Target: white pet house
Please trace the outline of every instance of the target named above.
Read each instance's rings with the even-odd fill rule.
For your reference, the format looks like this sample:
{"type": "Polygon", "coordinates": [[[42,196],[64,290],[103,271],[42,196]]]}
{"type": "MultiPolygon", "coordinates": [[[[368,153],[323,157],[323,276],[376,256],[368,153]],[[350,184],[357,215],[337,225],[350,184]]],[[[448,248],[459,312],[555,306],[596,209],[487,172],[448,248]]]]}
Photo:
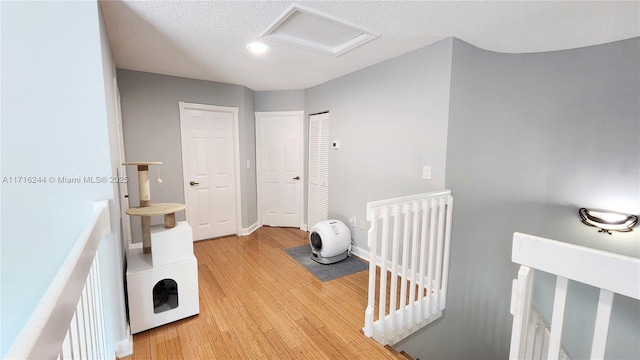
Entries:
{"type": "Polygon", "coordinates": [[[137,165],[139,185],[140,206],[127,209],[127,214],[141,217],[143,248],[129,249],[127,269],[127,291],[131,332],[136,333],[194,315],[199,314],[199,301],[197,260],[193,253],[193,240],[192,229],[186,221],[175,222],[175,212],[184,210],[184,204],[170,203],[151,204],[148,171],[149,165],[161,165],[161,162],[128,162],[123,165],[137,165]],[[164,215],[164,226],[151,226],[151,216],[164,215]]]}

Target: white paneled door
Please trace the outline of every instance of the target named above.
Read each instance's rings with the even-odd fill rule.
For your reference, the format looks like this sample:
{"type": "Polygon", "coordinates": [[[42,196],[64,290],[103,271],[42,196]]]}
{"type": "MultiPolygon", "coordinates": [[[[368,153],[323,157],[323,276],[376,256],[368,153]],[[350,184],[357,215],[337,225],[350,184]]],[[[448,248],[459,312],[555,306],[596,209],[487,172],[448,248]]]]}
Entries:
{"type": "Polygon", "coordinates": [[[186,213],[186,218],[193,230],[194,241],[228,235],[237,233],[239,202],[237,194],[239,190],[238,182],[237,149],[237,128],[238,108],[182,103],[180,103],[180,110],[183,166],[186,213]]]}
{"type": "Polygon", "coordinates": [[[258,195],[258,211],[262,226],[263,225],[303,228],[303,199],[302,195],[303,187],[303,111],[284,111],[282,112],[256,112],[256,136],[258,195]]]}

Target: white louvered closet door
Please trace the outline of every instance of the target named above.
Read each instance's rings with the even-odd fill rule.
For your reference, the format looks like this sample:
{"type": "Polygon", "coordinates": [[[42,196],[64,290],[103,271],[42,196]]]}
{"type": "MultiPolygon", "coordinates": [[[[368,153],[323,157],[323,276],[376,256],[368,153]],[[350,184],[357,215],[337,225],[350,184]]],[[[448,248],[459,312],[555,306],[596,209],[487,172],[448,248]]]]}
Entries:
{"type": "Polygon", "coordinates": [[[310,229],[317,223],[321,221],[328,220],[328,171],[329,137],[329,113],[310,116],[309,131],[309,163],[308,206],[308,228],[310,229]]]}

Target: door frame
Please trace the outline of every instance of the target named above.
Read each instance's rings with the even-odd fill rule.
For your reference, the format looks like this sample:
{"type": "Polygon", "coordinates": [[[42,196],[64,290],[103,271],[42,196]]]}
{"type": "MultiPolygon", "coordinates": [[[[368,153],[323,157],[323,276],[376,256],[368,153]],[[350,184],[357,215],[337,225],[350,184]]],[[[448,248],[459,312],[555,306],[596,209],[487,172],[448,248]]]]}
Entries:
{"type": "MultiPolygon", "coordinates": [[[[190,103],[179,101],[180,123],[181,151],[183,182],[183,189],[185,204],[187,203],[188,191],[191,187],[188,184],[189,178],[185,170],[186,164],[186,153],[183,145],[189,140],[185,138],[184,124],[185,112],[188,110],[195,110],[229,113],[233,114],[233,127],[232,125],[234,144],[234,150],[233,154],[234,158],[235,187],[236,217],[236,235],[242,234],[242,213],[241,192],[240,169],[239,123],[239,107],[232,107],[190,103]]],[[[186,214],[188,210],[188,206],[185,210],[185,219],[188,218],[186,214]]]]}
{"type": "Polygon", "coordinates": [[[305,194],[304,189],[305,174],[304,157],[305,140],[304,135],[304,110],[298,110],[296,111],[281,111],[255,112],[256,146],[256,179],[257,201],[258,223],[259,227],[263,226],[263,196],[262,183],[263,177],[262,156],[263,152],[262,147],[262,127],[264,118],[288,115],[299,115],[301,134],[301,139],[299,152],[299,159],[301,167],[300,192],[299,208],[300,212],[300,229],[306,231],[306,227],[304,213],[304,198],[305,194]]]}
{"type": "MultiPolygon", "coordinates": [[[[127,173],[126,166],[122,164],[126,162],[125,155],[123,128],[123,122],[121,106],[121,98],[116,76],[112,78],[114,97],[114,104],[116,112],[115,120],[116,134],[118,146],[117,153],[117,160],[118,162],[117,169],[119,177],[127,177],[127,173]]],[[[118,187],[119,191],[118,191],[121,215],[121,219],[122,235],[124,239],[121,239],[123,247],[126,249],[125,253],[128,257],[128,251],[132,245],[132,236],[130,216],[125,212],[129,207],[128,189],[127,182],[119,182],[118,187]]]]}

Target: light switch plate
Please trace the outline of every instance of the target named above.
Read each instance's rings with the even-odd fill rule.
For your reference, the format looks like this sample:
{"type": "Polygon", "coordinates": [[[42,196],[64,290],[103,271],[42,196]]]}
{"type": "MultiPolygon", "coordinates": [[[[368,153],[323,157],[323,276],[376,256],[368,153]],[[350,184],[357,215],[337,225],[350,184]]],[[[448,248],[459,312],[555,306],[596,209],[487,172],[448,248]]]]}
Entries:
{"type": "Polygon", "coordinates": [[[429,180],[431,179],[431,166],[423,166],[422,173],[422,179],[429,180]]]}

